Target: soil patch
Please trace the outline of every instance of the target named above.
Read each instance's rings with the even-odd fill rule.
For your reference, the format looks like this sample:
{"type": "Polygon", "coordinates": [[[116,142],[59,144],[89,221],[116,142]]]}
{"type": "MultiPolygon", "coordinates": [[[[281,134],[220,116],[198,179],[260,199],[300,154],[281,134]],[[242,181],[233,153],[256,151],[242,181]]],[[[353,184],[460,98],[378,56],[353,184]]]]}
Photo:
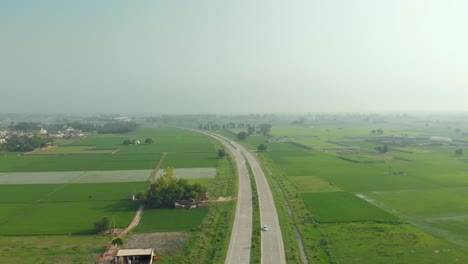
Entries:
{"type": "Polygon", "coordinates": [[[218,197],[218,199],[216,200],[210,200],[210,202],[224,202],[231,201],[237,198],[234,196],[229,196],[227,197],[218,197]]]}
{"type": "Polygon", "coordinates": [[[34,149],[33,151],[28,152],[24,153],[24,155],[28,155],[38,152],[51,149],[55,148],[58,146],[51,145],[41,148],[34,149]]]}
{"type": "Polygon", "coordinates": [[[126,241],[123,248],[129,249],[136,248],[154,248],[156,252],[168,255],[183,253],[183,247],[185,242],[189,237],[191,233],[181,232],[159,232],[157,233],[153,233],[135,234],[129,237],[126,241]]]}

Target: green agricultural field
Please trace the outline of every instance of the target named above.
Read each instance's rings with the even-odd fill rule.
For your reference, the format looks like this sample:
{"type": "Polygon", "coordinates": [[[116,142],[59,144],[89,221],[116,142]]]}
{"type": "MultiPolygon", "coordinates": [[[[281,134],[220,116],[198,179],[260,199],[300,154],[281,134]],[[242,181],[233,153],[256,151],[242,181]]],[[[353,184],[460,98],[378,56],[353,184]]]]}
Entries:
{"type": "Polygon", "coordinates": [[[67,145],[44,151],[44,155],[21,155],[21,153],[7,153],[0,156],[0,172],[15,172],[76,171],[126,170],[154,169],[163,153],[168,153],[164,166],[170,166],[180,168],[205,167],[217,167],[217,154],[212,140],[205,136],[190,131],[173,128],[141,128],[127,135],[92,135],[87,138],[75,141],[67,145]],[[128,138],[139,138],[143,143],[146,138],[152,138],[155,143],[149,144],[131,145],[127,146],[123,145],[123,141],[128,138]],[[116,149],[121,149],[113,155],[109,154],[116,149]],[[95,150],[86,150],[94,146],[95,150]],[[93,155],[83,155],[87,153],[93,155]]]}
{"type": "Polygon", "coordinates": [[[455,187],[453,188],[424,189],[375,192],[367,193],[366,195],[382,203],[386,206],[394,209],[406,216],[417,218],[440,217],[447,217],[464,215],[468,215],[468,199],[465,198],[468,193],[468,187],[455,187]]]}
{"type": "Polygon", "coordinates": [[[115,200],[113,201],[71,202],[59,202],[16,204],[2,204],[1,211],[5,207],[15,206],[15,210],[0,220],[0,235],[47,235],[90,234],[94,233],[94,223],[103,217],[116,218],[116,227],[123,228],[127,226],[133,218],[136,210],[138,206],[137,202],[126,200],[115,200]]]}
{"type": "Polygon", "coordinates": [[[94,146],[60,146],[58,147],[57,147],[41,151],[38,151],[27,155],[86,155],[107,154],[111,154],[118,149],[111,148],[109,149],[98,149],[94,146]]]}
{"type": "Polygon", "coordinates": [[[134,231],[138,233],[159,232],[186,231],[190,231],[195,228],[201,223],[202,219],[206,216],[208,212],[208,208],[199,208],[195,209],[155,209],[145,210],[141,219],[140,223],[134,231]]]}
{"type": "Polygon", "coordinates": [[[101,183],[110,182],[108,183],[117,182],[140,182],[147,181],[152,171],[153,170],[116,170],[112,171],[74,171],[52,172],[16,172],[4,173],[0,175],[0,186],[3,184],[53,184],[76,183],[101,183]]]}
{"type": "Polygon", "coordinates": [[[326,264],[328,259],[338,263],[463,263],[468,254],[459,249],[468,246],[467,225],[468,217],[468,205],[465,198],[468,191],[468,159],[463,155],[454,155],[460,141],[452,146],[413,145],[408,141],[395,140],[393,144],[391,136],[418,136],[419,132],[384,127],[384,136],[372,136],[370,132],[373,128],[340,128],[273,127],[270,142],[264,137],[250,137],[241,143],[250,148],[255,147],[260,142],[267,142],[268,151],[264,154],[280,167],[272,177],[282,186],[285,197],[300,197],[306,207],[289,198],[290,203],[303,239],[308,246],[320,247],[319,251],[306,251],[310,254],[319,254],[308,257],[319,257],[326,264]],[[298,142],[309,146],[328,147],[329,141],[340,141],[345,144],[358,147],[353,149],[314,150],[284,142],[289,140],[298,142]],[[379,154],[374,148],[384,144],[366,141],[365,138],[381,139],[389,143],[389,152],[379,154]],[[319,244],[314,244],[308,237],[317,233],[322,239],[319,244]],[[409,248],[415,248],[408,251],[403,251],[409,248]],[[289,183],[293,188],[286,187],[289,183]]]}
{"type": "Polygon", "coordinates": [[[371,204],[347,192],[323,192],[321,193],[305,193],[301,194],[301,198],[302,198],[313,215],[320,223],[346,222],[369,221],[396,221],[398,218],[371,204]]]}
{"type": "Polygon", "coordinates": [[[132,219],[139,204],[137,201],[131,201],[127,199],[128,195],[145,190],[148,185],[145,181],[134,183],[69,184],[19,185],[0,185],[2,202],[0,204],[0,235],[49,235],[72,234],[85,234],[94,233],[93,228],[95,222],[103,217],[116,218],[116,227],[126,227],[132,219]]]}
{"type": "Polygon", "coordinates": [[[342,191],[341,189],[320,178],[321,177],[313,176],[293,176],[289,178],[296,184],[296,185],[299,191],[299,192],[303,193],[310,192],[329,192],[342,191]]]}
{"type": "Polygon", "coordinates": [[[338,263],[370,264],[379,263],[385,264],[398,263],[463,263],[468,262],[468,253],[459,249],[455,246],[435,237],[408,224],[361,223],[345,223],[341,224],[329,224],[321,225],[321,227],[327,235],[322,243],[327,243],[332,253],[332,259],[338,263]]]}

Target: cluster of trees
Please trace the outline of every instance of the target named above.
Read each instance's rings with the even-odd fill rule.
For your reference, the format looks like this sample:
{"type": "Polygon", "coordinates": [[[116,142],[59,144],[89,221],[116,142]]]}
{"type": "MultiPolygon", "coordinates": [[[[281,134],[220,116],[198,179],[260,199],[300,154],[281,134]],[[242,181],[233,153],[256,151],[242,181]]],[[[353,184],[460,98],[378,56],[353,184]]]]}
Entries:
{"type": "Polygon", "coordinates": [[[226,155],[226,153],[224,149],[218,149],[218,157],[220,158],[224,158],[226,155]]]}
{"type": "Polygon", "coordinates": [[[138,126],[135,122],[115,122],[113,123],[109,123],[105,124],[101,127],[98,128],[97,131],[100,134],[116,134],[127,133],[132,131],[136,129],[138,126]]]}
{"type": "Polygon", "coordinates": [[[83,132],[93,132],[97,130],[98,129],[98,125],[94,123],[83,123],[75,121],[74,122],[56,123],[57,124],[44,125],[44,128],[48,130],[50,132],[54,132],[61,131],[68,127],[72,127],[73,129],[82,131],[83,132]]]}
{"type": "MultiPolygon", "coordinates": [[[[255,131],[256,131],[254,126],[248,126],[247,128],[247,132],[243,131],[242,131],[237,134],[237,138],[240,140],[244,140],[249,136],[255,133],[255,131]]],[[[265,136],[269,136],[272,126],[273,125],[269,124],[263,123],[265,124],[261,124],[258,126],[258,130],[257,132],[265,136]]]]}
{"type": "Polygon", "coordinates": [[[388,152],[388,144],[385,143],[383,146],[384,147],[378,146],[376,147],[375,150],[380,153],[384,153],[388,152]]]}
{"type": "Polygon", "coordinates": [[[6,143],[1,145],[1,149],[12,152],[26,152],[31,151],[37,148],[44,147],[48,144],[46,143],[52,142],[52,139],[46,138],[48,139],[43,139],[42,137],[38,135],[34,135],[33,137],[23,136],[12,135],[7,141],[6,143]]]}
{"type": "Polygon", "coordinates": [[[38,122],[22,122],[15,124],[11,124],[8,128],[13,131],[17,131],[30,132],[38,131],[42,127],[50,132],[54,132],[61,131],[68,127],[71,127],[77,130],[80,130],[84,132],[92,132],[97,130],[98,126],[93,123],[83,123],[75,121],[73,122],[67,122],[51,124],[42,124],[38,122]]]}
{"type": "Polygon", "coordinates": [[[455,150],[455,155],[460,156],[463,154],[463,149],[459,148],[460,149],[455,150]]]}
{"type": "Polygon", "coordinates": [[[146,206],[152,208],[174,208],[175,201],[180,200],[200,200],[204,198],[207,191],[206,187],[196,183],[194,184],[190,184],[184,179],[177,179],[173,174],[173,169],[169,167],[165,171],[164,175],[159,178],[153,183],[152,183],[147,191],[139,194],[139,198],[143,200],[146,206]]]}
{"type": "Polygon", "coordinates": [[[244,132],[248,135],[253,135],[256,131],[261,134],[266,136],[269,135],[270,131],[271,131],[272,125],[267,123],[263,123],[257,126],[249,124],[243,123],[236,124],[232,122],[231,123],[225,124],[217,124],[213,123],[203,124],[199,124],[199,129],[212,130],[226,129],[243,128],[241,129],[247,128],[247,132],[244,132]]]}
{"type": "MultiPolygon", "coordinates": [[[[138,144],[139,140],[137,139],[126,139],[123,141],[123,145],[131,145],[138,144]]],[[[154,142],[153,139],[149,138],[146,138],[144,142],[146,144],[152,144],[154,142]]]]}
{"type": "Polygon", "coordinates": [[[37,122],[21,122],[19,123],[10,125],[9,128],[9,129],[14,131],[33,132],[39,130],[41,126],[41,124],[37,122]]]}
{"type": "Polygon", "coordinates": [[[374,128],[371,132],[372,135],[380,135],[384,134],[384,133],[383,129],[380,128],[376,130],[374,128]]]}
{"type": "Polygon", "coordinates": [[[260,144],[257,148],[258,151],[263,152],[267,150],[267,146],[263,144],[260,144]]]}

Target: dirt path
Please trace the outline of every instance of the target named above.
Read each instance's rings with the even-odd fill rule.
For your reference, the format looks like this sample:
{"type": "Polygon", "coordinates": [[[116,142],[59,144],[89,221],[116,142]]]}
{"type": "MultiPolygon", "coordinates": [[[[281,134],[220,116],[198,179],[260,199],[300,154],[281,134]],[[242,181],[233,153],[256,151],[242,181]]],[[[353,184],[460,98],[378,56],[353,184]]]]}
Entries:
{"type": "Polygon", "coordinates": [[[135,216],[132,221],[126,229],[120,233],[118,237],[123,237],[134,228],[138,225],[141,219],[141,215],[143,211],[144,207],[144,205],[140,205],[135,215],[135,216]]]}
{"type": "Polygon", "coordinates": [[[163,154],[159,161],[157,165],[154,169],[149,179],[150,179],[150,183],[154,183],[155,179],[155,177],[162,164],[166,157],[167,153],[163,153],[163,154]]]}
{"type": "MultiPolygon", "coordinates": [[[[106,251],[100,256],[99,257],[96,263],[111,263],[113,259],[114,259],[118,252],[119,248],[117,245],[109,245],[106,251]]],[[[127,234],[134,228],[138,225],[141,219],[141,215],[143,211],[144,207],[143,205],[140,205],[132,221],[126,229],[121,232],[118,236],[119,238],[123,237],[127,234]]]]}
{"type": "Polygon", "coordinates": [[[27,155],[33,154],[37,152],[38,152],[51,149],[58,147],[54,145],[49,145],[51,146],[47,146],[42,148],[33,149],[35,150],[28,152],[22,154],[27,155]]]}

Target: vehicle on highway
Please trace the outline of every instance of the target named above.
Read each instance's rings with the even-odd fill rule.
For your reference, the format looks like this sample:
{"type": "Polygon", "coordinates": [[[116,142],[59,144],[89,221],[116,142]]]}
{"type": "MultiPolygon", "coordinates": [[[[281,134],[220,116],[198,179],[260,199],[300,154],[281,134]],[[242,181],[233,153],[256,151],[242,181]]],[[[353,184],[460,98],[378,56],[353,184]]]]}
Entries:
{"type": "Polygon", "coordinates": [[[268,231],[268,226],[267,225],[263,225],[263,231],[268,231]]]}

